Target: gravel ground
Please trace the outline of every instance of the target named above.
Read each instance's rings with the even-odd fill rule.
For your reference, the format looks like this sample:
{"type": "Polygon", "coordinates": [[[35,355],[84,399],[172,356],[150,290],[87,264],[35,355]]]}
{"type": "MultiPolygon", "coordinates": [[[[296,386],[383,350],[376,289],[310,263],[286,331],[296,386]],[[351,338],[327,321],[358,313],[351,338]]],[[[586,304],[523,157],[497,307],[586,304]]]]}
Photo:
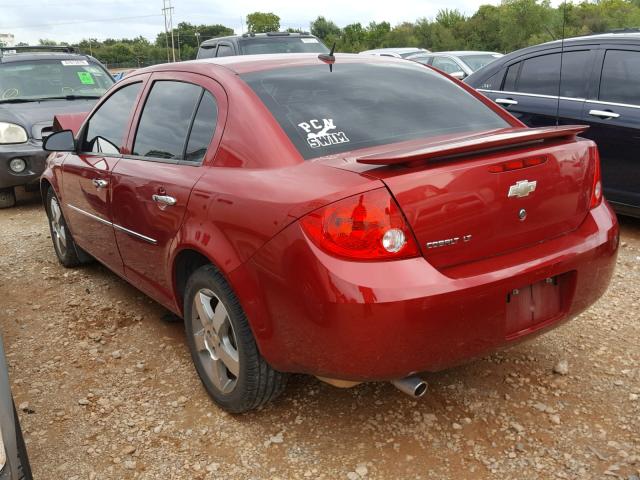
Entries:
{"type": "Polygon", "coordinates": [[[209,400],[196,375],[186,348],[182,324],[162,321],[165,310],[99,265],[66,271],[55,258],[44,214],[37,198],[26,198],[14,209],[0,211],[0,328],[4,333],[15,399],[19,410],[36,479],[302,479],[493,478],[497,479],[610,478],[637,479],[640,474],[640,220],[623,219],[622,240],[617,270],[608,293],[584,315],[544,336],[447,372],[425,375],[431,386],[426,396],[416,402],[385,383],[364,384],[349,390],[336,389],[305,376],[294,377],[282,398],[258,411],[241,416],[226,415],[209,400]]]}

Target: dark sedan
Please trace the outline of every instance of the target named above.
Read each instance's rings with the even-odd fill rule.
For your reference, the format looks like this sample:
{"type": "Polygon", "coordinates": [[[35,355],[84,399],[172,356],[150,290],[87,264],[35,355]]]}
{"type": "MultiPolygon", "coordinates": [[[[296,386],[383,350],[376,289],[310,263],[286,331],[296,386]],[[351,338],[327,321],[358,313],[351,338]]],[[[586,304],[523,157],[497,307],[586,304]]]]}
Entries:
{"type": "Polygon", "coordinates": [[[555,125],[557,113],[559,124],[586,124],[591,126],[582,136],[595,140],[601,153],[604,194],[619,213],[640,217],[640,118],[640,33],[613,33],[573,38],[564,40],[564,51],[560,41],[551,42],[516,51],[497,60],[468,77],[465,81],[501,105],[512,114],[531,127],[555,125]]]}

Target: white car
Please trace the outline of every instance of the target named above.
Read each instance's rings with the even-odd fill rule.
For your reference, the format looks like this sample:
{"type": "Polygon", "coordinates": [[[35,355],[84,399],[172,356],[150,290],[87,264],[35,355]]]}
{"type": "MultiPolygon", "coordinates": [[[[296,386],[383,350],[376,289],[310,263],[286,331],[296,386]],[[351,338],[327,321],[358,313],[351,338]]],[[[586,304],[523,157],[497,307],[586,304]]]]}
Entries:
{"type": "Polygon", "coordinates": [[[389,56],[399,58],[406,58],[412,55],[422,55],[430,53],[430,51],[426,49],[410,47],[408,48],[386,48],[374,49],[360,52],[360,54],[383,56],[389,56]]]}
{"type": "Polygon", "coordinates": [[[447,51],[445,52],[421,53],[410,55],[404,58],[423,64],[432,66],[460,80],[504,55],[496,52],[478,51],[447,51]]]}

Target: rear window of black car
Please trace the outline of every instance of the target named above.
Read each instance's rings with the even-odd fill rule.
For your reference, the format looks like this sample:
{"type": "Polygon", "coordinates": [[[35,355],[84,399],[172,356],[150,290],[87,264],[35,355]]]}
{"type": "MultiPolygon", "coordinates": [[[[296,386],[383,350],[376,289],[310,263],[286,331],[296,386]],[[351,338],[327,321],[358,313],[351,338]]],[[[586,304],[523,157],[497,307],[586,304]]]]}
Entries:
{"type": "Polygon", "coordinates": [[[242,76],[271,112],[304,158],[308,159],[362,148],[439,135],[505,128],[510,126],[503,118],[452,81],[426,67],[413,63],[366,63],[340,64],[338,59],[331,72],[327,64],[253,72],[242,76]]]}

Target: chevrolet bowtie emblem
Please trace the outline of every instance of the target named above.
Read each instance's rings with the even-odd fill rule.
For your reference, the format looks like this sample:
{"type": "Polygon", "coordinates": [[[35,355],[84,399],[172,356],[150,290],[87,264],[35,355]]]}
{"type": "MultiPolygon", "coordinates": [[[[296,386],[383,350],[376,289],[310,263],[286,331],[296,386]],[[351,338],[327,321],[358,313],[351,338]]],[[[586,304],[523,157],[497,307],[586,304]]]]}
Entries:
{"type": "Polygon", "coordinates": [[[528,196],[531,192],[535,191],[537,185],[537,181],[522,180],[513,185],[509,186],[508,198],[517,197],[519,198],[528,196]]]}

